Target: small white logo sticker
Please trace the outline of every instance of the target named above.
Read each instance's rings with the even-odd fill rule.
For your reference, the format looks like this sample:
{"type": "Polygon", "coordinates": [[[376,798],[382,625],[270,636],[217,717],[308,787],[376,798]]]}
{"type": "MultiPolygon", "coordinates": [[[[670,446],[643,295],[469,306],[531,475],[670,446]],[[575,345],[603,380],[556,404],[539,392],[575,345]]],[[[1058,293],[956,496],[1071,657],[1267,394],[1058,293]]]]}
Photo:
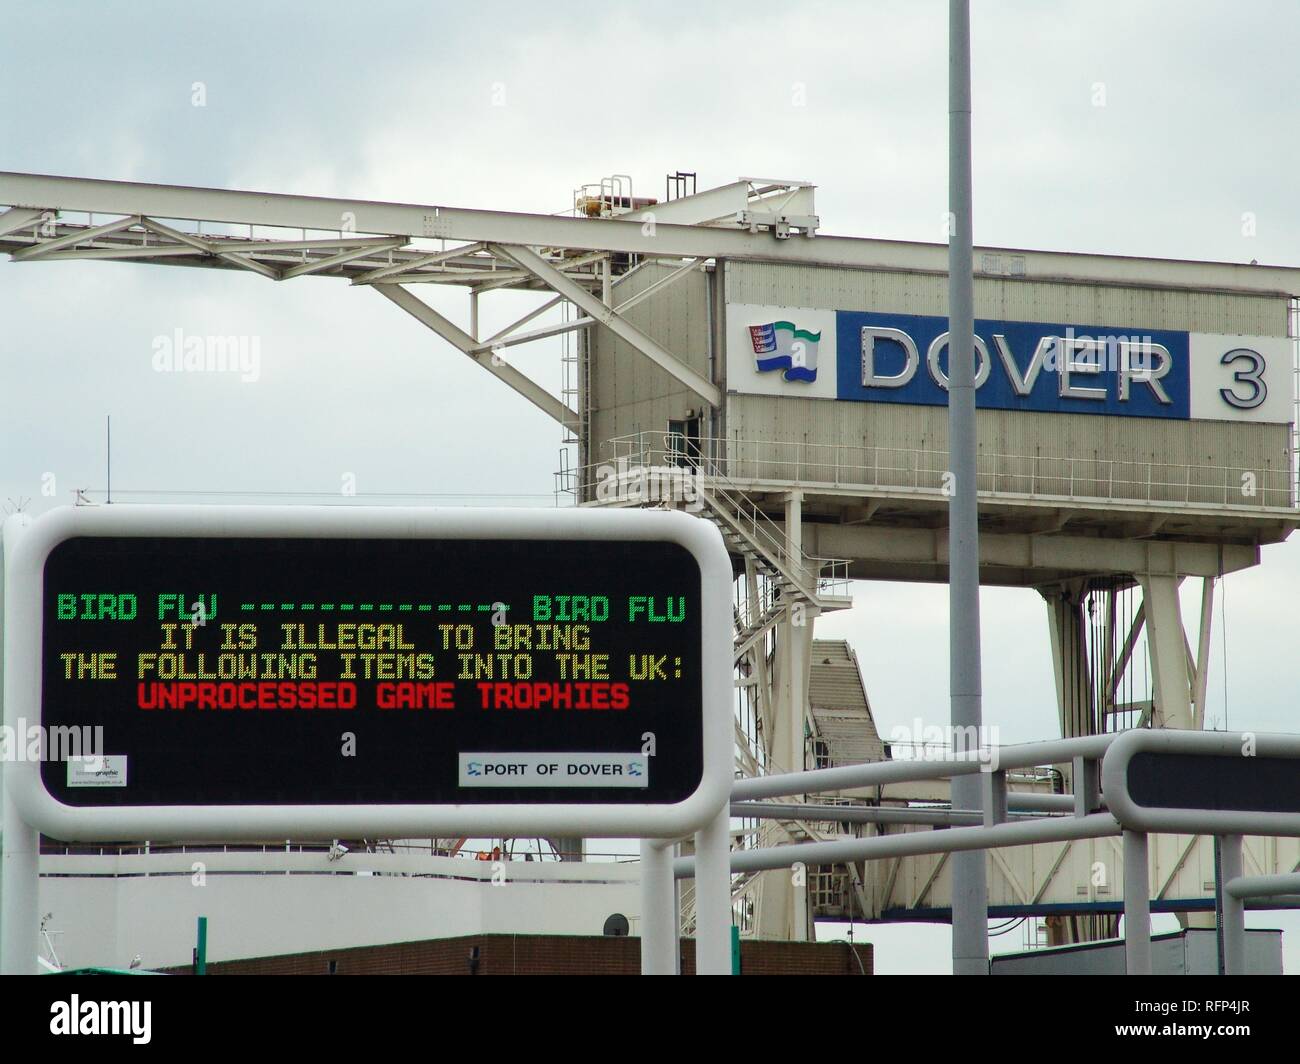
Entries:
{"type": "Polygon", "coordinates": [[[641,753],[460,753],[459,758],[459,786],[499,788],[521,787],[622,788],[644,788],[648,787],[649,759],[641,753]]]}
{"type": "Polygon", "coordinates": [[[127,765],[128,759],[126,755],[105,755],[97,758],[72,758],[67,761],[67,787],[127,787],[127,765]]]}

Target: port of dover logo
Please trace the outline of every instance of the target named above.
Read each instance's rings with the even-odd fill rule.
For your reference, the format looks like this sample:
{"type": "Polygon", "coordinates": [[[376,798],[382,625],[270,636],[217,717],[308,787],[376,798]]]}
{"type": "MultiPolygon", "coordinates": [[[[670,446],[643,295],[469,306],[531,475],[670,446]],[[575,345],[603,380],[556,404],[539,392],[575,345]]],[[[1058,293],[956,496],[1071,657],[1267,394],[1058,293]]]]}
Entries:
{"type": "Polygon", "coordinates": [[[799,329],[794,323],[787,321],[776,321],[771,323],[748,326],[757,369],[759,373],[781,370],[785,380],[795,382],[814,382],[817,375],[817,352],[822,333],[799,329]]]}

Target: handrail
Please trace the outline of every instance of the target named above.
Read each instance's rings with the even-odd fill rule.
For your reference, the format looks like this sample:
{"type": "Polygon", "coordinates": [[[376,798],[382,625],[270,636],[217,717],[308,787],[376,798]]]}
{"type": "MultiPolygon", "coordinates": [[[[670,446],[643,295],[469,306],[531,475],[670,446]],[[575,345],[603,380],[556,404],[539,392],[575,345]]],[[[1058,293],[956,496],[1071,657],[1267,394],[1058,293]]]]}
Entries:
{"type": "Polygon", "coordinates": [[[710,496],[722,502],[727,518],[754,541],[755,545],[792,579],[800,590],[812,600],[822,597],[846,597],[849,593],[848,560],[814,557],[799,549],[793,552],[788,549],[785,530],[767,515],[725,472],[715,461],[702,453],[685,453],[677,443],[680,438],[674,434],[641,432],[632,436],[616,438],[612,443],[635,440],[637,450],[616,454],[613,467],[608,462],[592,464],[573,473],[594,473],[598,476],[620,468],[661,469],[691,471],[695,490],[708,501],[710,496]]]}
{"type": "MultiPolygon", "coordinates": [[[[980,492],[1036,497],[1219,506],[1247,509],[1296,509],[1300,502],[1292,465],[1274,463],[1261,467],[1210,465],[1173,461],[1133,460],[1086,456],[1022,455],[983,451],[976,457],[980,492]]],[[[947,450],[715,437],[698,440],[699,458],[693,440],[690,461],[709,476],[723,478],[734,487],[736,480],[768,480],[848,486],[893,488],[942,493],[949,459],[947,450]]],[[[612,458],[588,467],[594,470],[622,458],[647,466],[657,454],[667,466],[681,463],[681,449],[671,445],[672,433],[644,431],[608,439],[604,444],[612,458]]]]}
{"type": "MultiPolygon", "coordinates": [[[[225,854],[254,857],[271,856],[312,857],[329,856],[332,843],[311,840],[282,843],[237,843],[214,841],[194,841],[169,843],[65,843],[47,839],[42,841],[40,857],[154,857],[225,854]]],[[[374,857],[404,856],[427,857],[458,861],[481,872],[481,865],[467,849],[453,855],[432,850],[428,844],[386,839],[370,841],[372,845],[384,849],[350,850],[345,861],[337,866],[340,872],[348,872],[354,863],[374,857]]],[[[637,856],[614,851],[596,851],[585,849],[581,853],[561,851],[527,859],[522,851],[512,854],[503,852],[499,860],[511,865],[544,865],[548,868],[565,864],[590,864],[594,865],[635,863],[637,856]],[[561,860],[562,857],[580,857],[580,860],[561,860]]]]}

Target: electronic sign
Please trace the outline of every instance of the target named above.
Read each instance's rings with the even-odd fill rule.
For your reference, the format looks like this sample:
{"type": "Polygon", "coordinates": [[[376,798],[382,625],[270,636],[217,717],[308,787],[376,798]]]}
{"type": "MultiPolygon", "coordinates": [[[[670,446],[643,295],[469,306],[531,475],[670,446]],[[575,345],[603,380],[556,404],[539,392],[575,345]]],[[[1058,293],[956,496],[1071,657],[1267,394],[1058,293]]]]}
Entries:
{"type": "Polygon", "coordinates": [[[730,781],[730,564],[718,530],[704,520],[666,510],[560,511],[98,507],[57,511],[33,522],[20,537],[8,570],[7,716],[38,726],[46,756],[20,767],[16,797],[28,821],[59,838],[339,837],[546,831],[591,835],[681,835],[699,826],[725,802],[730,781]]]}
{"type": "Polygon", "coordinates": [[[1110,745],[1103,760],[1102,782],[1107,808],[1124,827],[1137,831],[1200,834],[1239,834],[1300,835],[1300,736],[1257,733],[1211,732],[1168,729],[1140,729],[1123,733],[1110,745]]]}

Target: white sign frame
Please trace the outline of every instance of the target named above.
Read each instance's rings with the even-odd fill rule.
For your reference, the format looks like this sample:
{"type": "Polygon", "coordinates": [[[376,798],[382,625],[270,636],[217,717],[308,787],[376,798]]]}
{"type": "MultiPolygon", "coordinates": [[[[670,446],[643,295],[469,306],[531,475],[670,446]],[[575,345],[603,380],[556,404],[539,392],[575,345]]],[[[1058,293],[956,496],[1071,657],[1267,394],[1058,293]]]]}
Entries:
{"type": "Polygon", "coordinates": [[[703,776],[697,790],[674,804],[277,805],[73,807],[57,801],[43,787],[39,762],[16,760],[4,765],[5,788],[26,823],[53,837],[68,841],[141,840],[260,840],[532,834],[608,837],[679,838],[706,826],[727,805],[732,781],[732,568],[722,537],[712,523],[674,510],[561,510],[329,507],[113,506],[59,508],[13,530],[5,562],[4,703],[6,725],[40,723],[42,696],[43,579],[45,560],[57,544],[77,536],[466,539],[666,541],[679,544],[694,556],[701,574],[703,776]]]}
{"type": "Polygon", "coordinates": [[[1148,833],[1269,835],[1300,837],[1300,813],[1143,806],[1135,802],[1128,788],[1128,763],[1139,753],[1296,759],[1296,771],[1300,773],[1300,735],[1197,731],[1177,729],[1134,729],[1121,734],[1108,748],[1102,762],[1101,775],[1103,794],[1108,810],[1125,829],[1148,833]]]}

